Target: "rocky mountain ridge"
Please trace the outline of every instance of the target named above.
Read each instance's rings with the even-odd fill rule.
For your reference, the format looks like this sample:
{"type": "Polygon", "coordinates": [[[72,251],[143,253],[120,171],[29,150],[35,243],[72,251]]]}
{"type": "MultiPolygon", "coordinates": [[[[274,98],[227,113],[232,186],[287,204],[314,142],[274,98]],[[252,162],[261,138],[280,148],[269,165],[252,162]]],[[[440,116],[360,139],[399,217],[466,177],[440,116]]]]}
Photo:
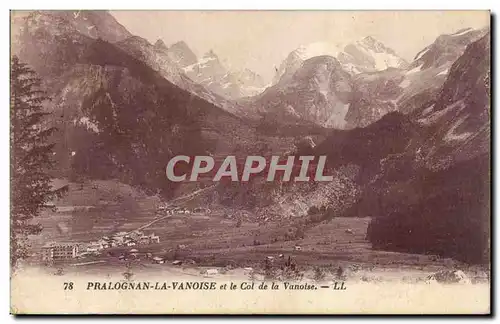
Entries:
{"type": "MultiPolygon", "coordinates": [[[[323,46],[315,46],[304,55],[305,50],[292,52],[283,73],[278,82],[265,90],[262,94],[241,102],[247,115],[258,120],[264,118],[273,120],[277,123],[314,123],[323,127],[342,129],[349,129],[366,126],[378,120],[387,113],[398,111],[407,114],[435,99],[448,74],[451,64],[464,52],[466,45],[475,41],[486,33],[486,29],[478,30],[468,29],[449,35],[443,35],[437,38],[435,42],[419,53],[414,61],[408,64],[395,60],[373,65],[361,73],[354,73],[346,65],[346,59],[343,55],[342,47],[333,46],[333,49],[323,46]],[[307,57],[328,51],[334,55],[326,55],[307,57]],[[375,67],[385,68],[378,72],[375,67]]],[[[379,52],[394,56],[394,52],[372,38],[365,38],[361,43],[375,53],[379,52]]],[[[353,48],[346,46],[347,52],[356,53],[353,48]]]]}
{"type": "Polygon", "coordinates": [[[277,71],[272,84],[277,84],[281,79],[285,80],[292,77],[295,72],[299,69],[303,62],[313,57],[325,55],[335,57],[341,64],[343,69],[352,75],[367,72],[381,71],[391,67],[398,68],[405,68],[408,64],[405,60],[396,54],[396,52],[371,36],[368,36],[360,40],[346,44],[337,44],[333,42],[318,42],[302,46],[291,52],[288,56],[282,63],[277,71]]]}
{"type": "Polygon", "coordinates": [[[266,86],[261,76],[248,69],[238,70],[233,71],[224,66],[217,55],[211,50],[203,55],[203,57],[194,63],[183,67],[183,70],[189,78],[217,94],[225,98],[232,100],[236,100],[244,97],[248,97],[256,95],[262,92],[266,86]]]}

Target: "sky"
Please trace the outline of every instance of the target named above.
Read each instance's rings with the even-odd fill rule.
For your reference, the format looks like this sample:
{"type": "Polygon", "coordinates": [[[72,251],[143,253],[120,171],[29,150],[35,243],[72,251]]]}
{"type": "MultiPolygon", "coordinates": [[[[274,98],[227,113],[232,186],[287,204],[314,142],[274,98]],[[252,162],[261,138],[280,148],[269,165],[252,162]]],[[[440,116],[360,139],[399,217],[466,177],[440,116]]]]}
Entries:
{"type": "Polygon", "coordinates": [[[394,50],[402,57],[409,61],[420,51],[435,40],[439,35],[453,33],[464,28],[481,28],[489,25],[489,11],[237,11],[111,11],[115,18],[133,34],[140,36],[153,43],[158,39],[162,39],[167,46],[181,40],[185,41],[198,57],[212,49],[226,65],[232,69],[248,68],[260,74],[266,81],[270,82],[277,68],[290,52],[302,45],[317,42],[345,43],[358,40],[368,36],[372,36],[394,50]]]}

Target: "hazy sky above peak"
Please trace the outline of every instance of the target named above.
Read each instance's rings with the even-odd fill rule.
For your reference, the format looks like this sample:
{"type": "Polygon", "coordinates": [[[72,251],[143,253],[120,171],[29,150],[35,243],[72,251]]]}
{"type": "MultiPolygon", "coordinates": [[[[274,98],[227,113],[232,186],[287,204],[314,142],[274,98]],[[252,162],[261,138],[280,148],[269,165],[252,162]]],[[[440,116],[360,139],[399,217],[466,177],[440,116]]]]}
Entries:
{"type": "Polygon", "coordinates": [[[483,11],[260,11],[111,11],[115,18],[132,33],[145,38],[152,43],[161,38],[167,46],[181,40],[185,41],[199,58],[212,48],[224,63],[234,69],[248,68],[260,74],[267,82],[271,81],[276,69],[290,52],[300,46],[315,42],[347,43],[368,36],[372,36],[393,49],[401,56],[409,61],[422,49],[433,42],[438,35],[453,33],[464,28],[481,28],[489,25],[489,12],[483,11]]]}

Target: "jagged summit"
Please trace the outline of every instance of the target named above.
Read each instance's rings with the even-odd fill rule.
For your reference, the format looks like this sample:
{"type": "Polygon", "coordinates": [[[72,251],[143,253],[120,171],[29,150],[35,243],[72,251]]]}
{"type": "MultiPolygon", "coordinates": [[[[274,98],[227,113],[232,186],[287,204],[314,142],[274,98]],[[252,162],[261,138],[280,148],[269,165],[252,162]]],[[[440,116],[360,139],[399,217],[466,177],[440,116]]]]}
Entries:
{"type": "Polygon", "coordinates": [[[187,44],[183,41],[180,41],[173,44],[169,47],[167,51],[171,59],[181,67],[185,67],[193,64],[197,62],[197,57],[187,44]]]}
{"type": "Polygon", "coordinates": [[[222,60],[218,56],[213,49],[209,49],[196,63],[184,67],[185,74],[194,81],[204,86],[211,91],[228,99],[237,99],[256,95],[264,91],[265,85],[262,77],[249,69],[233,70],[222,60]]]}
{"type": "Polygon", "coordinates": [[[430,68],[435,68],[452,62],[458,58],[464,51],[467,45],[477,40],[486,34],[489,30],[484,28],[479,30],[470,28],[465,28],[454,33],[441,35],[431,44],[418,53],[415,57],[413,62],[409,65],[411,69],[416,68],[422,70],[430,68]]]}
{"type": "Polygon", "coordinates": [[[388,47],[378,40],[372,36],[366,36],[366,37],[359,41],[357,42],[364,45],[376,51],[377,52],[382,53],[384,52],[397,56],[397,54],[392,48],[388,47]]]}
{"type": "Polygon", "coordinates": [[[165,43],[164,43],[162,39],[158,39],[155,43],[154,45],[156,49],[157,48],[163,50],[168,50],[168,48],[165,43]]]}

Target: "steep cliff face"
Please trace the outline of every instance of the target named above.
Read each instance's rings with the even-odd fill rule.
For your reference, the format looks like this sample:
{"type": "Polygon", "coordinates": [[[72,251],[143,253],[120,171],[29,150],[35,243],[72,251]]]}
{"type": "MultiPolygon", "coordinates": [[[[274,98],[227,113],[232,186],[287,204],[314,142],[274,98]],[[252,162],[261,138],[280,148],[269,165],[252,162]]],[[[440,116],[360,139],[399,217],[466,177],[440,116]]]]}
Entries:
{"type": "Polygon", "coordinates": [[[138,36],[132,36],[115,44],[120,48],[139,60],[143,61],[161,74],[170,81],[180,86],[184,85],[183,82],[183,72],[161,47],[150,44],[147,40],[138,36]]]}
{"type": "Polygon", "coordinates": [[[415,57],[413,62],[408,67],[410,70],[418,67],[422,70],[439,67],[453,62],[462,55],[466,47],[473,42],[484,36],[488,32],[487,28],[476,30],[471,28],[467,28],[458,31],[452,34],[447,34],[441,35],[431,44],[418,53],[415,57]]]}
{"type": "Polygon", "coordinates": [[[477,41],[469,45],[462,56],[452,65],[450,72],[435,102],[415,113],[420,123],[426,125],[430,125],[435,128],[435,132],[429,137],[424,145],[430,147],[428,156],[429,166],[444,167],[457,161],[467,160],[483,154],[489,152],[490,140],[490,72],[491,68],[490,57],[490,37],[489,33],[477,41]]]}
{"type": "Polygon", "coordinates": [[[383,71],[358,74],[354,78],[354,99],[346,116],[348,128],[355,127],[363,127],[377,120],[385,114],[396,110],[406,114],[411,113],[415,110],[427,105],[436,99],[449,73],[451,66],[464,52],[467,45],[477,40],[486,33],[486,29],[478,30],[468,29],[452,34],[439,36],[436,41],[417,54],[414,61],[409,64],[406,69],[390,69],[383,71]]]}
{"type": "Polygon", "coordinates": [[[34,68],[42,78],[53,100],[46,108],[55,117],[49,122],[60,129],[54,140],[57,144],[55,158],[59,161],[61,176],[101,178],[116,178],[154,192],[160,192],[166,195],[171,195],[177,186],[165,179],[165,165],[173,155],[204,155],[231,151],[237,146],[246,149],[259,141],[255,139],[255,132],[240,119],[170,82],[164,75],[173,76],[166,70],[156,71],[151,67],[161,55],[151,56],[150,45],[142,39],[130,37],[113,44],[100,39],[96,40],[81,33],[65,20],[56,15],[35,13],[25,18],[22,31],[17,42],[19,57],[34,68]]]}
{"type": "Polygon", "coordinates": [[[333,42],[319,42],[306,45],[300,47],[290,53],[280,66],[276,73],[273,83],[275,84],[282,80],[284,81],[292,77],[295,72],[300,68],[303,62],[313,57],[326,55],[334,57],[339,61],[343,69],[352,75],[365,72],[381,71],[391,67],[396,68],[405,68],[408,64],[405,60],[400,57],[391,49],[372,37],[369,36],[355,42],[347,44],[337,44],[333,42]]]}
{"type": "Polygon", "coordinates": [[[409,64],[399,59],[395,52],[374,39],[369,37],[352,44],[341,46],[324,43],[317,43],[310,46],[302,47],[291,53],[278,71],[274,86],[261,95],[253,98],[248,111],[255,114],[272,112],[277,115],[276,122],[280,122],[283,117],[287,120],[294,115],[296,121],[312,122],[325,127],[341,129],[349,129],[366,126],[378,120],[387,113],[399,111],[407,115],[436,99],[453,63],[464,51],[466,46],[478,39],[486,33],[486,29],[480,30],[469,29],[448,35],[442,35],[417,55],[414,61],[409,64]],[[348,78],[349,86],[341,97],[329,95],[325,102],[321,102],[320,93],[325,91],[319,84],[323,82],[316,76],[323,73],[323,78],[330,77],[329,84],[342,83],[348,78]],[[314,58],[320,57],[328,52],[329,57],[336,58],[338,70],[344,71],[349,77],[324,72],[320,72],[322,61],[314,58]],[[306,106],[301,112],[299,106],[306,106]],[[310,86],[316,82],[318,86],[310,86]],[[314,68],[312,64],[319,64],[314,68]],[[318,71],[315,75],[312,70],[318,71]]]}
{"type": "Polygon", "coordinates": [[[327,127],[345,128],[345,116],[349,108],[349,103],[351,99],[352,87],[351,76],[344,71],[338,60],[330,56],[321,56],[312,58],[304,62],[300,69],[296,72],[290,80],[283,81],[268,89],[254,101],[249,109],[254,111],[258,114],[281,121],[306,121],[327,127]]]}
{"type": "Polygon", "coordinates": [[[250,115],[264,116],[277,122],[298,123],[304,122],[330,128],[342,129],[367,126],[389,112],[397,109],[396,104],[385,99],[391,95],[383,92],[398,92],[398,89],[381,89],[385,88],[397,88],[390,79],[396,75],[400,69],[405,68],[408,64],[391,49],[371,37],[366,37],[361,40],[345,45],[330,43],[315,43],[303,46],[291,52],[279,68],[273,81],[274,85],[245,104],[250,115]],[[380,75],[368,72],[382,71],[380,75]]]}
{"type": "Polygon", "coordinates": [[[157,42],[156,47],[165,51],[171,60],[181,68],[191,65],[196,63],[198,59],[194,53],[184,41],[180,41],[171,45],[172,46],[168,47],[160,40],[163,44],[163,46],[157,42]]]}
{"type": "Polygon", "coordinates": [[[83,51],[94,38],[111,39],[115,45],[135,58],[144,62],[154,70],[159,72],[163,77],[178,86],[228,111],[235,111],[234,104],[198,84],[186,76],[184,72],[162,47],[153,45],[143,38],[134,36],[127,32],[123,32],[123,26],[111,24],[116,20],[110,14],[104,11],[97,14],[92,11],[83,11],[87,16],[92,17],[97,21],[108,21],[97,24],[93,30],[101,26],[105,31],[98,34],[89,36],[87,32],[82,32],[82,27],[86,31],[86,26],[69,19],[71,12],[63,11],[33,11],[17,21],[13,28],[16,32],[14,42],[13,52],[17,54],[25,61],[36,67],[38,73],[45,77],[46,81],[55,79],[61,73],[80,61],[83,51]]]}
{"type": "Polygon", "coordinates": [[[361,127],[365,127],[378,120],[384,115],[394,111],[398,111],[397,101],[393,99],[403,95],[404,89],[400,85],[404,77],[404,71],[397,69],[389,69],[384,71],[375,73],[365,73],[359,74],[353,77],[353,94],[349,109],[345,117],[347,128],[361,127]]]}
{"type": "Polygon", "coordinates": [[[228,71],[222,78],[220,82],[222,90],[222,95],[228,98],[237,99],[245,97],[249,97],[257,95],[263,92],[267,86],[264,81],[262,77],[256,73],[248,69],[244,69],[242,70],[228,71]]]}
{"type": "MultiPolygon", "coordinates": [[[[230,102],[202,85],[197,83],[189,78],[181,67],[180,58],[172,55],[171,50],[167,50],[160,44],[152,45],[146,40],[137,36],[133,36],[115,44],[134,57],[144,62],[168,80],[183,89],[230,112],[235,112],[234,105],[230,102]]],[[[181,45],[177,45],[179,48],[181,45]]]]}
{"type": "Polygon", "coordinates": [[[204,54],[202,58],[194,63],[184,67],[183,70],[189,78],[215,93],[229,100],[234,100],[259,94],[264,90],[265,86],[263,79],[257,74],[249,69],[239,70],[231,70],[224,65],[219,58],[212,50],[204,54]]]}
{"type": "Polygon", "coordinates": [[[370,226],[369,237],[376,248],[395,250],[403,250],[420,253],[436,253],[470,262],[487,262],[489,258],[490,180],[490,53],[489,34],[466,47],[464,54],[452,65],[449,74],[435,101],[414,112],[411,117],[423,130],[418,137],[412,138],[404,149],[381,160],[377,175],[367,187],[357,204],[351,210],[351,214],[362,215],[367,214],[376,218],[370,226]]]}

